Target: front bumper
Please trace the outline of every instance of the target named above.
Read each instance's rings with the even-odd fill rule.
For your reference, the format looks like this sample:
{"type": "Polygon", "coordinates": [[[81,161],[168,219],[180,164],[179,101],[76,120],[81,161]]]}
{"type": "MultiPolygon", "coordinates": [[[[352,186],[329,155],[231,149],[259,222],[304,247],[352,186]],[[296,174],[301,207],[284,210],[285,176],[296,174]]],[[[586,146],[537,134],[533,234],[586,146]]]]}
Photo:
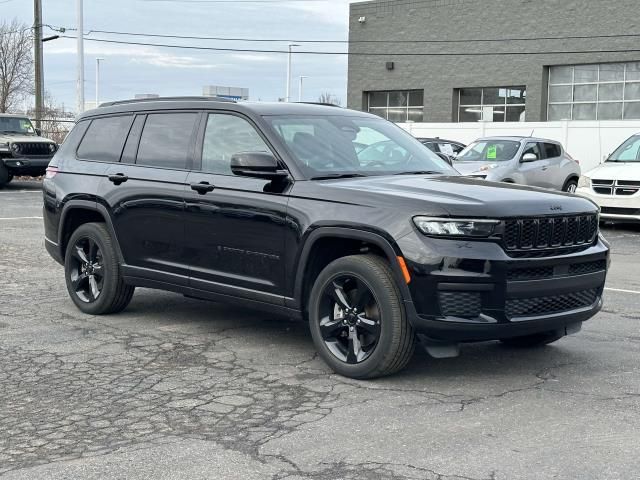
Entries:
{"type": "Polygon", "coordinates": [[[591,188],[582,187],[577,189],[576,194],[580,195],[591,200],[599,206],[601,210],[599,219],[614,222],[631,222],[633,223],[640,222],[640,192],[633,195],[603,195],[595,193],[591,188]]]}
{"type": "Polygon", "coordinates": [[[528,335],[548,331],[561,330],[589,319],[602,308],[602,298],[609,260],[609,248],[600,237],[592,247],[569,255],[541,258],[510,258],[497,243],[431,239],[412,234],[398,241],[412,278],[409,287],[411,298],[405,300],[406,312],[415,330],[435,340],[454,342],[481,341],[528,335]]]}
{"type": "Polygon", "coordinates": [[[0,158],[1,161],[13,175],[20,175],[37,176],[44,175],[49,164],[53,156],[49,157],[10,157],[0,158]]]}

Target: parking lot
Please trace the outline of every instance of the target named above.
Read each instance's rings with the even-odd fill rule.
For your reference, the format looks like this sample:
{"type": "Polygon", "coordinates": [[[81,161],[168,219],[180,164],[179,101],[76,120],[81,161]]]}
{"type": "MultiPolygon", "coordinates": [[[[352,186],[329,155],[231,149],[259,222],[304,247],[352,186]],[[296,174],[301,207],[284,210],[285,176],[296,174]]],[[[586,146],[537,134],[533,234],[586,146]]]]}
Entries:
{"type": "Polygon", "coordinates": [[[463,346],[460,358],[436,361],[419,349],[406,370],[392,377],[371,381],[354,381],[334,375],[315,355],[306,325],[239,308],[189,299],[174,294],[138,289],[129,308],[117,316],[93,317],[80,313],[67,297],[62,269],[44,252],[40,186],[35,182],[13,182],[0,193],[0,477],[11,479],[58,478],[100,478],[375,479],[636,479],[640,462],[640,255],[638,251],[640,228],[604,228],[604,236],[611,242],[613,252],[604,311],[587,323],[579,334],[542,349],[518,351],[495,342],[463,346]]]}

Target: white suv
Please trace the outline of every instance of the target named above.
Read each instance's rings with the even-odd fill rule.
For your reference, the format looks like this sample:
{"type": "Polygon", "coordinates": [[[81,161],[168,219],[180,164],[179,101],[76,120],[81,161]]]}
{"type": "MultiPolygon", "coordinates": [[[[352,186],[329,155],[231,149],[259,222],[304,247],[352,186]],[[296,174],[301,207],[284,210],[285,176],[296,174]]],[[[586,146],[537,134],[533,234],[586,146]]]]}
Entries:
{"type": "Polygon", "coordinates": [[[597,203],[601,209],[601,219],[620,222],[640,222],[640,132],[630,138],[624,143],[601,165],[586,173],[580,178],[577,193],[586,197],[597,203]]]}

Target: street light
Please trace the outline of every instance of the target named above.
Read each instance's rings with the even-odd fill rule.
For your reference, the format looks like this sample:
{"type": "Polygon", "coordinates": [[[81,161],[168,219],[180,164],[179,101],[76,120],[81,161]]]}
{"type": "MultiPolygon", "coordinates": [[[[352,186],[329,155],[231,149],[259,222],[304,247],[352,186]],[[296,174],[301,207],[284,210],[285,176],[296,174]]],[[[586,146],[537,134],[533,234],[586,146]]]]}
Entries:
{"type": "Polygon", "coordinates": [[[285,102],[290,102],[291,90],[291,73],[292,51],[292,47],[300,46],[299,44],[289,43],[288,46],[288,54],[287,71],[286,94],[285,98],[285,102]]]}
{"type": "Polygon", "coordinates": [[[300,76],[299,79],[299,92],[298,101],[301,102],[302,102],[303,94],[303,79],[308,78],[310,78],[307,76],[300,76]]]}
{"type": "Polygon", "coordinates": [[[99,105],[99,93],[100,73],[100,61],[104,61],[106,59],[102,58],[96,58],[96,70],[95,91],[95,103],[96,109],[99,105]]]}

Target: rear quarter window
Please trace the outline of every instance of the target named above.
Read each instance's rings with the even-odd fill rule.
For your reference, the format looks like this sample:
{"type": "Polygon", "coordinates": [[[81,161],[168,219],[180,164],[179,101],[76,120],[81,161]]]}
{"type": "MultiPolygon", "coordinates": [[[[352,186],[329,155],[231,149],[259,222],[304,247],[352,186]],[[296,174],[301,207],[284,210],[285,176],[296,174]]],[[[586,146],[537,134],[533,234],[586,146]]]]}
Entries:
{"type": "Polygon", "coordinates": [[[113,162],[119,162],[122,151],[133,117],[132,115],[122,115],[124,116],[105,117],[92,120],[77,150],[77,155],[80,159],[96,161],[113,162]]]}
{"type": "Polygon", "coordinates": [[[543,145],[545,153],[546,158],[553,158],[560,157],[561,155],[561,148],[559,145],[551,143],[544,143],[543,145]]]}

